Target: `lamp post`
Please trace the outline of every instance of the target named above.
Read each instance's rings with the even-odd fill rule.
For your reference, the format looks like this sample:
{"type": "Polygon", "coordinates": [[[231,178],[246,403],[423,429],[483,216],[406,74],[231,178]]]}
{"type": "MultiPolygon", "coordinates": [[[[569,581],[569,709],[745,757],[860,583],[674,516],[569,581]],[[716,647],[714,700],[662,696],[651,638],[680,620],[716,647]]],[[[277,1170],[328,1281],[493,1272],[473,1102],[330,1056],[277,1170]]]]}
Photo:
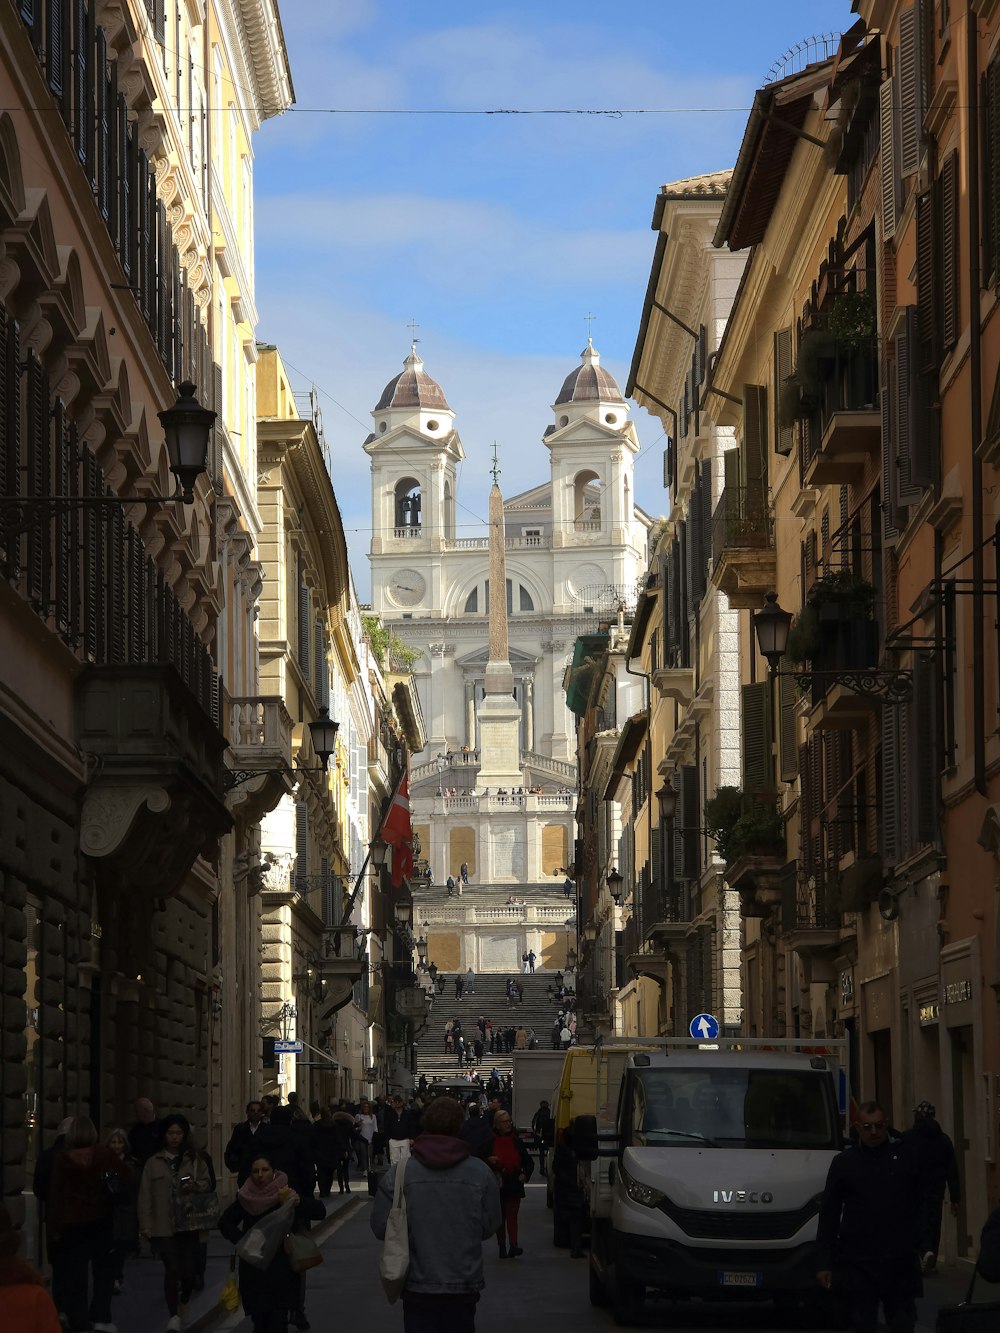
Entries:
{"type": "Polygon", "coordinates": [[[808,688],[815,682],[829,686],[840,685],[857,694],[881,699],[887,703],[898,704],[909,698],[912,692],[912,673],[905,670],[870,668],[792,672],[779,671],[779,664],[787,649],[788,639],[793,616],[778,605],[776,592],[770,591],[765,596],[765,606],[759,611],[752,614],[753,626],[761,656],[767,661],[771,680],[791,676],[802,688],[808,688]]]}
{"type": "Polygon", "coordinates": [[[608,889],[616,907],[620,906],[622,901],[623,893],[624,876],[618,871],[616,867],[613,867],[606,877],[608,889]]]}
{"type": "Polygon", "coordinates": [[[0,530],[9,538],[47,522],[56,515],[91,508],[119,507],[137,504],[193,503],[195,485],[199,476],[206,471],[209,437],[216,418],[216,412],[202,406],[195,396],[196,386],[188,380],[178,385],[178,397],[175,403],[157,414],[163,429],[169,469],[177,479],[179,490],[172,495],[142,494],[84,496],[68,494],[26,495],[7,495],[0,497],[0,530]]]}
{"type": "Polygon", "coordinates": [[[313,750],[321,762],[321,771],[327,771],[329,760],[335,750],[336,740],[340,725],[338,721],[330,718],[328,708],[324,706],[318,710],[318,716],[308,723],[313,750]]]}

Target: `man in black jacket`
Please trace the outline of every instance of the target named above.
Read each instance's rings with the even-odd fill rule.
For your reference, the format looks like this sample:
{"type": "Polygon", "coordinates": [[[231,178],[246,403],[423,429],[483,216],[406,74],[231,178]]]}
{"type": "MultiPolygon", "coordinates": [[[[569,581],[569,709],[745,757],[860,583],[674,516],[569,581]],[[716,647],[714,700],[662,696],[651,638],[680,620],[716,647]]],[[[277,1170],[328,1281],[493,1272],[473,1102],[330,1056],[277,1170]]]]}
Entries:
{"type": "Polygon", "coordinates": [[[935,1117],[935,1107],[929,1101],[921,1101],[914,1110],[914,1125],[902,1135],[903,1140],[911,1149],[924,1179],[925,1193],[921,1225],[920,1250],[924,1274],[932,1272],[936,1266],[940,1245],[944,1192],[947,1185],[952,1216],[958,1216],[961,1190],[954,1146],[948,1135],[944,1133],[935,1117]]]}
{"type": "Polygon", "coordinates": [[[919,1219],[924,1190],[917,1162],[908,1146],[889,1136],[887,1115],[880,1104],[868,1101],[859,1107],[858,1141],[831,1161],[819,1215],[817,1240],[820,1266],[816,1276],[823,1289],[835,1288],[848,1308],[853,1333],[875,1333],[880,1302],[890,1333],[913,1333],[916,1319],[915,1299],[922,1291],[919,1256],[919,1219]]]}
{"type": "Polygon", "coordinates": [[[253,1144],[257,1134],[264,1124],[262,1104],[259,1100],[251,1100],[246,1107],[246,1120],[236,1125],[224,1152],[224,1162],[229,1171],[235,1173],[240,1171],[244,1156],[253,1144]]]}

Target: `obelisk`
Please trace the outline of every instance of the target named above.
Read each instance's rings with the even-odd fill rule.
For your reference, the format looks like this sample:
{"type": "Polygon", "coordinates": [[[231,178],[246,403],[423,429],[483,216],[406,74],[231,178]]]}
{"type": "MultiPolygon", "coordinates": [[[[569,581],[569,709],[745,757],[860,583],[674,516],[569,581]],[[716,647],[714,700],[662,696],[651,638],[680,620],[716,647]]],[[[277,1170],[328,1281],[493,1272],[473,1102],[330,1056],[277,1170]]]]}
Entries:
{"type": "Polygon", "coordinates": [[[489,658],[485,673],[485,693],[478,710],[480,742],[480,766],[478,784],[480,789],[517,788],[523,784],[520,756],[520,707],[514,696],[513,674],[509,659],[505,557],[505,531],[503,499],[498,483],[499,471],[494,444],[493,483],[489,497],[489,658]]]}

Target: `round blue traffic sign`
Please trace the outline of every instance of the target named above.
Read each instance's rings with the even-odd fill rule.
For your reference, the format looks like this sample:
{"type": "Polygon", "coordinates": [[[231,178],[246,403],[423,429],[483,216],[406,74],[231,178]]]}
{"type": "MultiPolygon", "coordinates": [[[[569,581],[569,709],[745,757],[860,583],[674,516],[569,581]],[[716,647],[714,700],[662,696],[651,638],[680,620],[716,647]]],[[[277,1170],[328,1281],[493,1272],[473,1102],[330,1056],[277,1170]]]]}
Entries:
{"type": "Polygon", "coordinates": [[[718,1037],[720,1030],[719,1019],[713,1015],[703,1013],[695,1016],[690,1022],[689,1031],[692,1038],[707,1041],[713,1041],[718,1037]]]}

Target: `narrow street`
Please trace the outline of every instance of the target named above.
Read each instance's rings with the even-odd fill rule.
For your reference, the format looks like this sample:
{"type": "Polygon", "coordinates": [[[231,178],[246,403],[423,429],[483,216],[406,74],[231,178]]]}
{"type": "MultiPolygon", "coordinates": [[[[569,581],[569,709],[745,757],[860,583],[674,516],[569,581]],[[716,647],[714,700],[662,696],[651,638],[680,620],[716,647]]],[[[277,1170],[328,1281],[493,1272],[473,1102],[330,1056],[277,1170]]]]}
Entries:
{"type": "MultiPolygon", "coordinates": [[[[572,1260],[566,1250],[552,1248],[551,1216],[545,1206],[544,1186],[536,1181],[529,1184],[521,1213],[520,1241],[526,1253],[518,1260],[498,1260],[494,1243],[484,1245],[486,1283],[477,1315],[477,1333],[508,1333],[521,1327],[556,1332],[572,1328],[575,1333],[608,1333],[616,1327],[609,1311],[593,1308],[588,1297],[586,1260],[572,1260]]],[[[343,1327],[345,1316],[362,1323],[367,1333],[402,1333],[402,1305],[389,1306],[383,1295],[378,1276],[379,1245],[369,1229],[370,1203],[365,1199],[341,1220],[324,1246],[325,1263],[310,1275],[307,1308],[314,1333],[333,1333],[343,1327]]],[[[654,1302],[647,1306],[641,1326],[676,1333],[752,1329],[764,1333],[788,1333],[793,1326],[776,1318],[770,1306],[734,1305],[712,1307],[682,1306],[654,1302]]],[[[958,1301],[962,1290],[960,1276],[949,1273],[928,1283],[928,1299],[920,1303],[920,1333],[933,1329],[935,1303],[958,1301]]],[[[209,1325],[213,1333],[250,1333],[250,1321],[234,1314],[209,1325]]]]}

